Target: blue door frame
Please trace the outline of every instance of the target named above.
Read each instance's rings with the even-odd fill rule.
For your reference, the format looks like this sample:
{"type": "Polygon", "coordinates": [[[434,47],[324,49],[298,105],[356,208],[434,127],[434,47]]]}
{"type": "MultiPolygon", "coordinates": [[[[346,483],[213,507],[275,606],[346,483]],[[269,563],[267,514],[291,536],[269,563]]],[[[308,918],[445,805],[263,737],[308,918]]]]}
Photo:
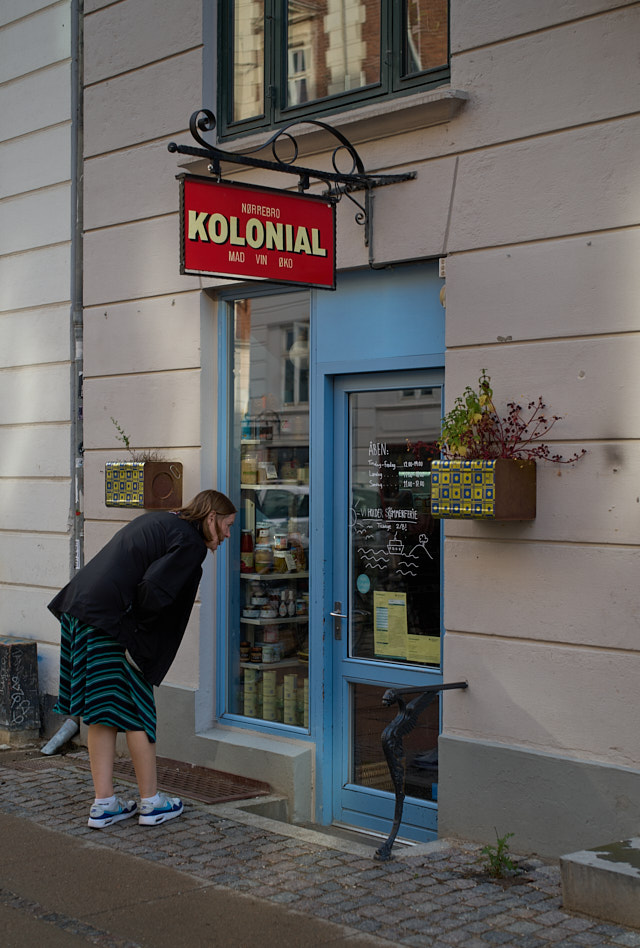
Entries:
{"type": "MultiPolygon", "coordinates": [[[[334,469],[345,471],[344,437],[339,430],[344,421],[336,416],[335,397],[349,376],[348,388],[357,376],[364,387],[374,381],[374,388],[391,380],[388,372],[415,372],[420,385],[424,384],[425,370],[438,369],[440,385],[444,360],[444,312],[438,298],[442,284],[434,262],[340,275],[336,293],[312,292],[312,352],[311,471],[312,485],[311,513],[314,577],[311,608],[316,618],[310,646],[312,667],[316,668],[311,697],[312,736],[316,744],[316,820],[326,825],[337,819],[386,833],[391,825],[393,797],[381,791],[367,791],[364,812],[362,789],[341,785],[348,752],[348,722],[338,709],[348,706],[348,682],[406,685],[425,684],[425,669],[390,667],[386,673],[380,663],[358,663],[358,667],[335,652],[331,612],[336,600],[346,601],[336,594],[336,573],[346,576],[345,565],[334,554],[334,540],[346,519],[345,500],[334,487],[334,469]]],[[[433,839],[435,821],[427,831],[427,809],[435,813],[435,807],[407,801],[402,833],[433,839]]],[[[429,672],[429,683],[440,678],[429,672]]],[[[409,384],[409,375],[399,381],[409,384]]]]}

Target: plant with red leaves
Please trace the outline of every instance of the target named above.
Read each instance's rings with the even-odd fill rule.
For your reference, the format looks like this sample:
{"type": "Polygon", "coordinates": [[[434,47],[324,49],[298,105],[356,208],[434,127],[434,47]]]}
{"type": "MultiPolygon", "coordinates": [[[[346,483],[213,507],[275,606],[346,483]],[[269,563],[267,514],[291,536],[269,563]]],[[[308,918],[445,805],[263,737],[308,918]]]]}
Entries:
{"type": "Polygon", "coordinates": [[[444,418],[442,424],[442,434],[438,444],[445,458],[461,458],[466,460],[508,458],[516,458],[528,460],[539,459],[557,463],[573,463],[586,453],[585,448],[568,458],[552,452],[550,447],[541,441],[563,416],[548,416],[542,398],[529,402],[526,409],[514,402],[507,403],[507,414],[501,417],[495,408],[490,377],[483,368],[479,377],[477,391],[467,386],[462,395],[457,397],[453,408],[444,418]]]}

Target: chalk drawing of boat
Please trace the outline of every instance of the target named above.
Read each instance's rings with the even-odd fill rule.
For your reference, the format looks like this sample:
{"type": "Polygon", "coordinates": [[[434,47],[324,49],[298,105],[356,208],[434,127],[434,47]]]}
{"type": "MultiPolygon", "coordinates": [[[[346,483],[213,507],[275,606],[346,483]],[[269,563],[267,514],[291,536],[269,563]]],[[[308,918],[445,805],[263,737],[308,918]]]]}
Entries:
{"type": "Polygon", "coordinates": [[[403,542],[396,537],[395,537],[389,541],[387,549],[390,555],[398,555],[402,553],[404,548],[403,542]]]}

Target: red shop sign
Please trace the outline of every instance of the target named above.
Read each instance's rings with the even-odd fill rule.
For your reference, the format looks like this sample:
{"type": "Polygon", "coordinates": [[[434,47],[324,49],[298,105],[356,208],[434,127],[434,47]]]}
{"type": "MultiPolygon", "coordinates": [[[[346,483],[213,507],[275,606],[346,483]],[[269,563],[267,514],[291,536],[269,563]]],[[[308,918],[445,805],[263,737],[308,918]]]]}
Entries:
{"type": "Polygon", "coordinates": [[[335,289],[335,204],[326,198],[232,183],[219,183],[211,179],[188,175],[180,175],[181,208],[180,221],[181,243],[181,273],[249,280],[260,280],[322,288],[335,289]]]}

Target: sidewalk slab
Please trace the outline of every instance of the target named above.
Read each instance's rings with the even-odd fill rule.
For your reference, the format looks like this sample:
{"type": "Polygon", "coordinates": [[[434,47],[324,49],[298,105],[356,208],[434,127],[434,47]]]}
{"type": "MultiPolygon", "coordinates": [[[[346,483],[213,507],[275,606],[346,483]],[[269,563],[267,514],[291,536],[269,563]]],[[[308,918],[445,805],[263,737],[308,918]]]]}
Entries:
{"type": "Polygon", "coordinates": [[[378,948],[389,943],[358,934],[332,922],[292,912],[287,907],[263,901],[247,894],[229,891],[182,872],[33,824],[20,818],[0,813],[0,917],[4,947],[39,944],[67,946],[86,945],[88,940],[100,944],[169,948],[181,945],[233,948],[258,945],[262,948],[281,948],[285,945],[342,946],[378,948]]]}
{"type": "MultiPolygon", "coordinates": [[[[78,764],[77,751],[56,762],[47,759],[33,770],[19,761],[20,754],[0,751],[0,925],[5,919],[15,941],[2,940],[2,948],[32,948],[35,943],[57,947],[62,932],[74,948],[78,938],[98,948],[156,948],[186,944],[211,948],[313,948],[317,945],[424,948],[496,948],[581,948],[587,944],[603,948],[640,948],[640,930],[595,918],[589,908],[580,915],[563,904],[559,863],[510,850],[519,870],[511,879],[495,880],[487,873],[479,846],[463,840],[442,840],[418,846],[398,846],[391,861],[382,863],[373,858],[378,841],[338,830],[345,836],[284,824],[255,811],[251,802],[213,805],[185,798],[184,815],[157,827],[144,827],[132,818],[99,831],[86,826],[93,791],[90,773],[78,764]]],[[[133,788],[117,784],[116,793],[135,795],[133,788]]]]}

